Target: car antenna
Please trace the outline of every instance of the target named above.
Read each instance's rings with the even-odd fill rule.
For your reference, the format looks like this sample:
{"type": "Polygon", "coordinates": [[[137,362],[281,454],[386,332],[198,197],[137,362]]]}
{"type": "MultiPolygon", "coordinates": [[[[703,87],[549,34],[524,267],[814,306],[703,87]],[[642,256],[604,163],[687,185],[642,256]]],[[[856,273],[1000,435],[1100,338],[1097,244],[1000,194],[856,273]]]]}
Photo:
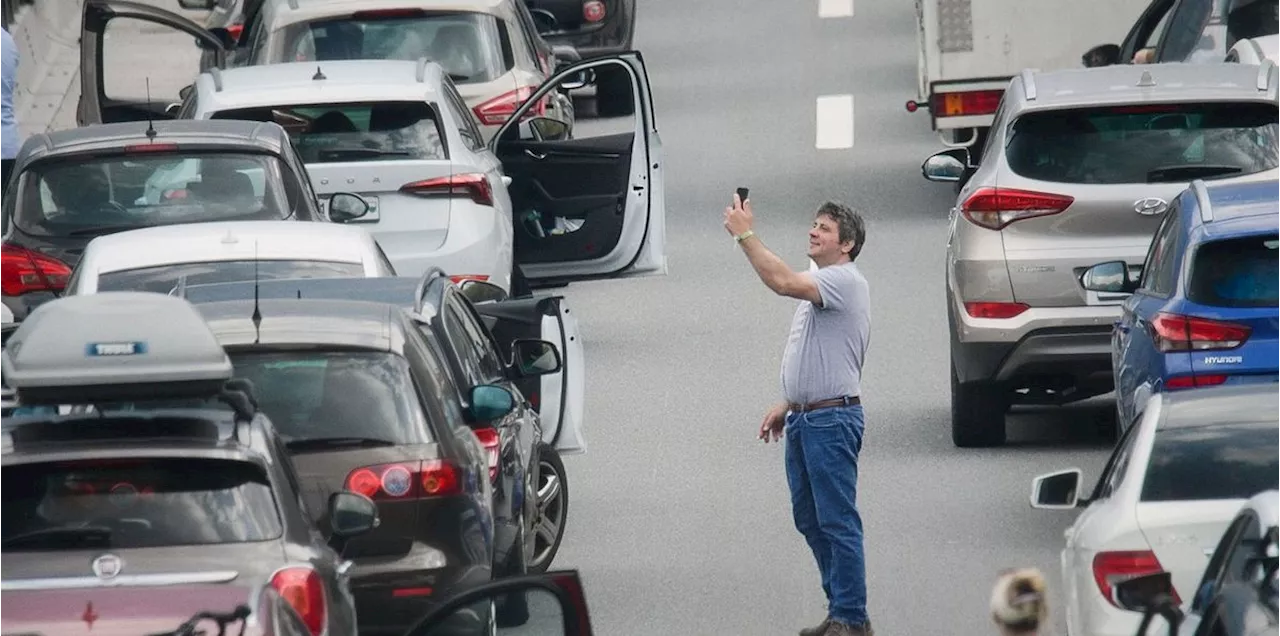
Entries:
{"type": "Polygon", "coordinates": [[[259,270],[258,241],[255,239],[254,268],[254,304],[253,313],[251,319],[255,327],[255,340],[254,345],[259,344],[260,338],[260,326],[262,319],[259,303],[259,270]]]}
{"type": "Polygon", "coordinates": [[[328,79],[323,73],[320,66],[318,64],[316,73],[313,75],[312,79],[318,81],[328,79]]]}
{"type": "Polygon", "coordinates": [[[149,76],[144,77],[146,90],[146,109],[148,121],[148,127],[145,134],[149,141],[153,141],[157,134],[157,133],[154,127],[153,116],[151,110],[152,103],[149,90],[149,76]]]}

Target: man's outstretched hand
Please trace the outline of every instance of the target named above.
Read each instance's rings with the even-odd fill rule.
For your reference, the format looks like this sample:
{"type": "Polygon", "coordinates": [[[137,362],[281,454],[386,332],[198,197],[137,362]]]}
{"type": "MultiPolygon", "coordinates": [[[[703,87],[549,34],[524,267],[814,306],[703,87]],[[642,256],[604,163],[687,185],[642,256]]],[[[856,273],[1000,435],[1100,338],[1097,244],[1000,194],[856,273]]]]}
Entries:
{"type": "Polygon", "coordinates": [[[733,195],[734,206],[726,207],[724,217],[724,226],[731,236],[738,236],[747,231],[752,229],[753,218],[750,201],[741,201],[736,191],[733,195]]]}
{"type": "Polygon", "coordinates": [[[775,441],[779,440],[782,435],[785,424],[785,419],[787,408],[787,404],[780,404],[771,408],[765,416],[760,428],[759,434],[759,438],[767,444],[770,440],[770,436],[775,441]]]}

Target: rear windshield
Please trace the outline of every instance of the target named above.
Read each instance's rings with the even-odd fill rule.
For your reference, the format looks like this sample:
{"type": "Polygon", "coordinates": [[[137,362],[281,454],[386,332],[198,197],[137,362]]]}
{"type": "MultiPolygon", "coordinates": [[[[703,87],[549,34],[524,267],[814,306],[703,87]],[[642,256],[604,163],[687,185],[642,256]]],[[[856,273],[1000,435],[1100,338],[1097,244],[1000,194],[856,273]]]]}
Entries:
{"type": "Polygon", "coordinates": [[[282,186],[283,172],[278,159],[269,155],[225,153],[145,153],[34,165],[23,173],[14,224],[25,232],[43,236],[98,236],[106,231],[207,221],[274,220],[289,218],[290,213],[282,186]]]}
{"type": "Polygon", "coordinates": [[[213,119],[230,119],[274,122],[285,128],[305,163],[319,163],[397,159],[444,160],[448,158],[442,139],[441,129],[433,111],[425,102],[379,102],[295,105],[228,110],[212,114],[213,119]]]}
{"type": "Polygon", "coordinates": [[[358,12],[352,16],[292,24],[272,33],[265,58],[257,63],[371,59],[414,60],[427,57],[440,64],[457,84],[489,82],[501,76],[513,66],[513,60],[504,53],[502,34],[497,18],[488,14],[469,12],[431,12],[410,9],[407,15],[401,10],[380,15],[376,12],[358,12]]]}
{"type": "Polygon", "coordinates": [[[305,278],[356,278],[364,276],[364,268],[362,264],[342,262],[295,260],[263,260],[259,261],[227,261],[188,263],[124,270],[99,274],[97,291],[143,291],[169,293],[182,282],[189,285],[251,281],[256,277],[260,280],[275,280],[305,278]]]}
{"type": "Polygon", "coordinates": [[[79,461],[3,467],[3,515],[1,548],[5,551],[116,549],[253,542],[275,539],[282,535],[281,521],[267,478],[261,468],[244,462],[190,458],[174,459],[79,461]]]}
{"type": "Polygon", "coordinates": [[[253,383],[262,408],[287,442],[341,438],[361,438],[397,444],[423,443],[430,440],[406,359],[398,355],[382,352],[328,352],[308,351],[230,352],[236,375],[253,383]]]}
{"type": "Polygon", "coordinates": [[[1140,499],[1149,502],[1207,500],[1248,498],[1259,492],[1280,487],[1280,445],[1276,444],[1277,428],[1274,420],[1268,423],[1245,423],[1158,430],[1156,435],[1140,499]]]}
{"type": "Polygon", "coordinates": [[[1198,247],[1193,262],[1188,294],[1188,300],[1204,305],[1235,308],[1262,307],[1276,308],[1280,303],[1280,261],[1277,256],[1280,243],[1276,234],[1268,236],[1243,237],[1209,242],[1198,247]]]}
{"type": "Polygon", "coordinates": [[[1006,147],[1006,157],[1011,171],[1026,178],[1059,183],[1110,184],[1179,182],[1253,174],[1275,168],[1279,162],[1278,126],[1274,104],[1229,103],[1225,104],[1182,104],[1125,106],[1033,112],[1019,117],[1012,125],[1006,147]]]}

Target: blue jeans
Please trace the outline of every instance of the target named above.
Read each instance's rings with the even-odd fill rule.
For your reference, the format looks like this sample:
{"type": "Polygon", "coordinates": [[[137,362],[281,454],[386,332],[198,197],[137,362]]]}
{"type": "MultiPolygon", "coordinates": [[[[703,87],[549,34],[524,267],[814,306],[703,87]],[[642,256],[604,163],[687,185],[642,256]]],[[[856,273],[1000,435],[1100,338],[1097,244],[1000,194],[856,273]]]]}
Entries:
{"type": "Polygon", "coordinates": [[[788,413],[786,417],[785,465],[790,488],[795,526],[807,541],[815,557],[832,619],[857,627],[868,622],[865,567],[862,520],[856,506],[857,460],[861,449],[864,430],[864,413],[861,404],[820,409],[804,413],[788,413]]]}

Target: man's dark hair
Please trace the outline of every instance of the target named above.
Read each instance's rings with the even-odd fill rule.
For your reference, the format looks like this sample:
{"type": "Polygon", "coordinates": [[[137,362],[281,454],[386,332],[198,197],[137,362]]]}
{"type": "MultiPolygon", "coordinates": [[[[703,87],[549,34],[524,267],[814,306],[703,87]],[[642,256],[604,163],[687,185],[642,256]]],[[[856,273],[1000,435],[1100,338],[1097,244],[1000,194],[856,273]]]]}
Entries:
{"type": "Polygon", "coordinates": [[[855,246],[849,253],[851,261],[856,260],[864,245],[866,234],[865,222],[860,213],[844,204],[828,201],[819,208],[815,216],[827,216],[836,222],[838,229],[838,238],[841,243],[853,241],[855,246]]]}

